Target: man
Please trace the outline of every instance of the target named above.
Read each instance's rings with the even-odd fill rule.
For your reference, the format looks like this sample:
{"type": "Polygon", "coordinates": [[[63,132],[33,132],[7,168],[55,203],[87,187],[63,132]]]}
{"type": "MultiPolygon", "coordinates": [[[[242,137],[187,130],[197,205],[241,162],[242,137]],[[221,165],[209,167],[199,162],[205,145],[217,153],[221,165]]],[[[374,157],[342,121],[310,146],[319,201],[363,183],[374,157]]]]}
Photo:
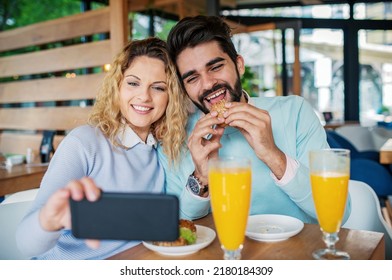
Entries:
{"type": "Polygon", "coordinates": [[[265,213],[290,215],[309,223],[317,221],[312,198],[308,166],[308,152],[312,149],[328,148],[325,132],[312,108],[303,98],[296,96],[267,98],[263,97],[251,98],[241,87],[240,76],[245,72],[244,58],[237,53],[231,39],[231,31],[228,25],[218,17],[197,16],[192,18],[183,18],[171,31],[167,40],[170,53],[177,66],[177,71],[184,90],[197,108],[191,115],[188,122],[188,152],[178,168],[172,168],[160,150],[160,159],[166,170],[166,189],[168,193],[178,194],[180,201],[181,216],[191,219],[203,217],[210,212],[208,192],[208,174],[207,165],[209,159],[224,155],[249,157],[252,162],[252,198],[250,214],[261,214],[265,213]],[[222,117],[210,107],[222,99],[226,101],[226,111],[222,117]],[[222,129],[223,124],[228,125],[222,129]]]}

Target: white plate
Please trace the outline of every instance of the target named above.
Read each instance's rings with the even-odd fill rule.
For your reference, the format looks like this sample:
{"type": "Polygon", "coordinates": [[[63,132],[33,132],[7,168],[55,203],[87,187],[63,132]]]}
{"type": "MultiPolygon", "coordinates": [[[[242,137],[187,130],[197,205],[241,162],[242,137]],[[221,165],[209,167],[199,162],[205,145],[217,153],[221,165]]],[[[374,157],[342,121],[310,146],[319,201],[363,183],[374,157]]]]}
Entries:
{"type": "Polygon", "coordinates": [[[215,239],[216,235],[215,231],[209,228],[204,226],[196,225],[197,232],[197,236],[196,243],[191,245],[183,246],[171,246],[173,247],[159,246],[155,245],[150,242],[143,241],[143,245],[149,249],[161,254],[165,255],[174,256],[179,256],[191,254],[196,252],[206,247],[215,239]]]}
{"type": "Polygon", "coordinates": [[[269,214],[263,215],[257,215],[249,216],[247,226],[246,232],[246,236],[250,238],[258,241],[273,242],[285,240],[299,233],[304,227],[304,223],[300,220],[296,218],[290,216],[269,214]]]}

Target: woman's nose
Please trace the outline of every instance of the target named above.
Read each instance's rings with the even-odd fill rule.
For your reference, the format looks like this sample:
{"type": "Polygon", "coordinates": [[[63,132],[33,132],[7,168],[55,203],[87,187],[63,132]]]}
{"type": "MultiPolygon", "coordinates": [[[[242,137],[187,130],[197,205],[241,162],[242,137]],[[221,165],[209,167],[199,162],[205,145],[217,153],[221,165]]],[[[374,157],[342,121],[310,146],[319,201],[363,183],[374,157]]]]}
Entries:
{"type": "Polygon", "coordinates": [[[141,88],[139,92],[138,93],[137,97],[141,100],[146,101],[150,101],[151,99],[151,94],[149,89],[147,88],[141,88]]]}

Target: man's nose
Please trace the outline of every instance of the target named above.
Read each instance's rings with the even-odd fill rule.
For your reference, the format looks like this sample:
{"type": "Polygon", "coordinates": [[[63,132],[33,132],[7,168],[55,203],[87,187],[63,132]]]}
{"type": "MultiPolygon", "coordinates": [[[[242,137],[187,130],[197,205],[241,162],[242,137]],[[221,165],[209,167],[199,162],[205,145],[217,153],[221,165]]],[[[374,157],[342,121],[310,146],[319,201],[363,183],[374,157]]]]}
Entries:
{"type": "Polygon", "coordinates": [[[210,90],[214,86],[216,85],[218,81],[217,80],[213,75],[206,74],[202,76],[202,85],[204,90],[210,90]]]}

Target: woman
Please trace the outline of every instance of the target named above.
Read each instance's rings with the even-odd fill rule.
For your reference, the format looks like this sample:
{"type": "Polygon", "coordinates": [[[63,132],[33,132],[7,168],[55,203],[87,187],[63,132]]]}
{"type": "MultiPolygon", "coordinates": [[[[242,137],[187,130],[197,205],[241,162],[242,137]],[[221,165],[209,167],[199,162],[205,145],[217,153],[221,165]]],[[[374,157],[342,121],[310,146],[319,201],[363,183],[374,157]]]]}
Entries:
{"type": "Polygon", "coordinates": [[[67,135],[59,146],[42,181],[38,195],[31,209],[18,227],[17,240],[20,250],[33,259],[103,259],[138,244],[137,242],[111,241],[90,242],[90,246],[83,240],[76,239],[71,232],[71,221],[68,201],[70,197],[79,201],[84,197],[93,202],[100,196],[100,190],[116,192],[146,192],[159,193],[163,191],[164,179],[164,172],[157,158],[156,148],[158,141],[173,164],[179,159],[185,137],[186,110],[187,106],[185,96],[179,92],[180,88],[173,63],[169,59],[165,42],[155,37],[143,40],[130,42],[118,55],[104,81],[89,118],[89,124],[76,128],[67,135]]]}

